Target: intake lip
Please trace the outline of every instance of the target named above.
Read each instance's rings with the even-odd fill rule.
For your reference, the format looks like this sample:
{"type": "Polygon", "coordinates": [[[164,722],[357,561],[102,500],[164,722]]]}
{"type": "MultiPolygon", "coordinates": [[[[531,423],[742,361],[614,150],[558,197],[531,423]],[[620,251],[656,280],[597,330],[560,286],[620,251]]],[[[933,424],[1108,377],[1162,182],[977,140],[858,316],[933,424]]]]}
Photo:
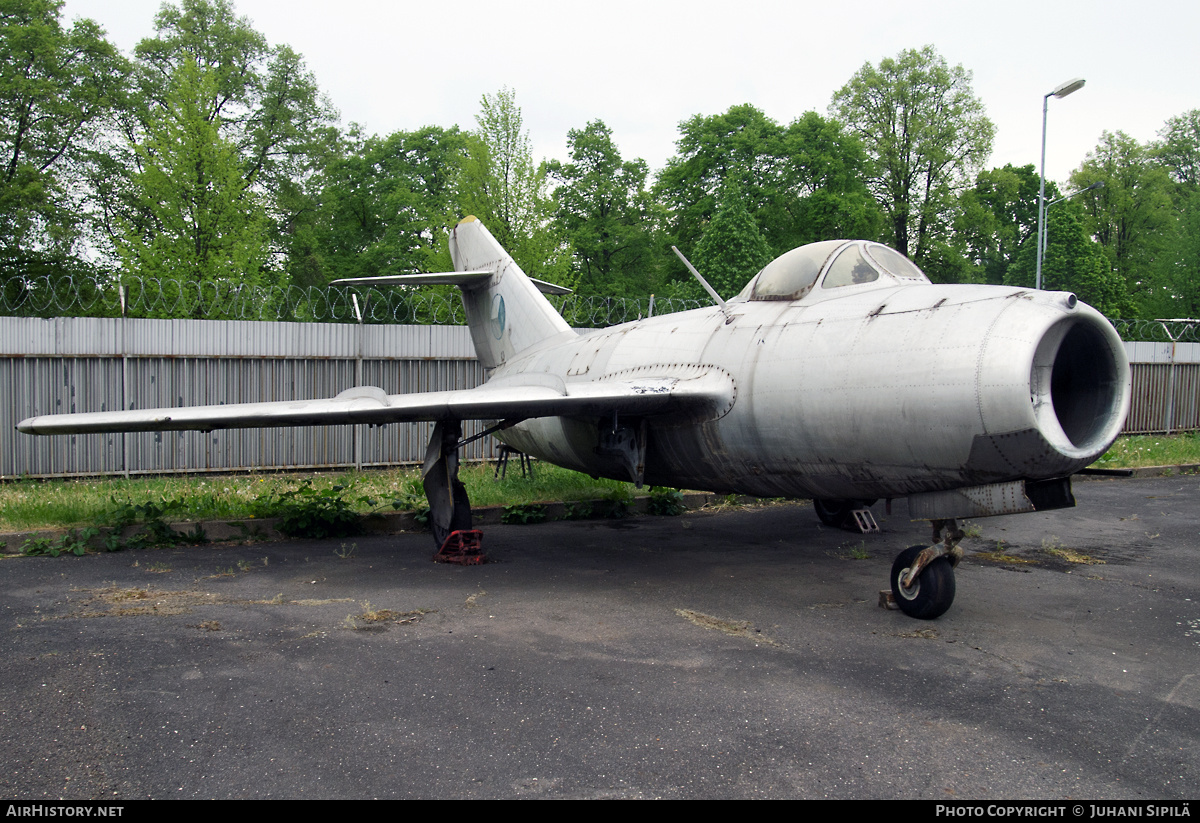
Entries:
{"type": "Polygon", "coordinates": [[[1091,461],[1103,454],[1119,434],[1128,411],[1131,393],[1128,360],[1120,339],[1111,325],[1098,312],[1073,313],[1050,326],[1042,336],[1035,350],[1030,379],[1030,394],[1038,427],[1046,440],[1064,456],[1091,461]]]}

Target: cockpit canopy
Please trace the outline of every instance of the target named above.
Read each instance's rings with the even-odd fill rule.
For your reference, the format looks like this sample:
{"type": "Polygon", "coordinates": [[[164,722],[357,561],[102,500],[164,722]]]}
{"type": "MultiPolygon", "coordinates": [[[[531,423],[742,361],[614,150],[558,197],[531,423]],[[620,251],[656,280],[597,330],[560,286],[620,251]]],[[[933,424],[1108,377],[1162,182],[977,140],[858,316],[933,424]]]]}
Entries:
{"type": "Polygon", "coordinates": [[[865,241],[832,240],[810,244],[792,250],[778,257],[762,269],[738,295],[738,299],[760,301],[791,301],[800,299],[811,292],[819,281],[821,290],[832,289],[886,280],[892,283],[930,283],[921,270],[900,253],[882,244],[865,241]]]}

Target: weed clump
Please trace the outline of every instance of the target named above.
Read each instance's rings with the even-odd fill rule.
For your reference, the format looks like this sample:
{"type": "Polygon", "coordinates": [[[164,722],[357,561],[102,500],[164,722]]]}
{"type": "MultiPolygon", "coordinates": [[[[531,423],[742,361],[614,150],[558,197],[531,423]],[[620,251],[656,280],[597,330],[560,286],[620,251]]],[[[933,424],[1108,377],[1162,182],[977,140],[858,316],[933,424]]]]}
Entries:
{"type": "Polygon", "coordinates": [[[31,538],[25,541],[20,548],[21,553],[26,556],[47,556],[56,557],[60,554],[68,553],[80,556],[86,553],[88,541],[99,534],[99,529],[90,527],[80,531],[72,530],[55,540],[48,538],[31,538]]]}
{"type": "MultiPolygon", "coordinates": [[[[323,489],[314,488],[311,479],[306,479],[296,488],[281,492],[275,492],[256,498],[253,506],[256,516],[278,518],[278,530],[288,536],[318,539],[330,537],[345,537],[360,534],[362,530],[362,515],[358,513],[344,495],[352,487],[348,484],[339,484],[323,489]]],[[[374,507],[375,501],[361,496],[358,500],[374,507]]]]}
{"type": "Polygon", "coordinates": [[[504,507],[501,517],[501,522],[507,524],[531,524],[544,522],[548,516],[546,506],[537,504],[517,504],[504,507]]]}
{"type": "Polygon", "coordinates": [[[125,548],[146,548],[169,547],[183,544],[190,545],[201,545],[209,542],[203,528],[197,523],[190,532],[177,532],[164,521],[166,517],[185,508],[186,504],[181,498],[172,499],[162,498],[157,502],[153,501],[137,504],[127,501],[119,501],[114,498],[110,507],[104,516],[105,523],[113,528],[104,538],[104,544],[107,551],[118,551],[125,548]],[[142,527],[127,539],[122,539],[123,531],[132,526],[142,527]]]}
{"type": "Polygon", "coordinates": [[[682,492],[678,489],[654,487],[649,490],[648,511],[651,515],[662,516],[678,516],[687,510],[683,502],[682,492]]]}

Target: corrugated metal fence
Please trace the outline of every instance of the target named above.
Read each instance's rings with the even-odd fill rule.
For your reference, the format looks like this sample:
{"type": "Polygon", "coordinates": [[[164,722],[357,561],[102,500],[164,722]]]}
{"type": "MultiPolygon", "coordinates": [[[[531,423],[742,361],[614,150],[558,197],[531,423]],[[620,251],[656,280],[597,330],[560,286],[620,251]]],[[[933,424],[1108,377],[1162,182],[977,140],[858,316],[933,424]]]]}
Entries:
{"type": "MultiPolygon", "coordinates": [[[[4,318],[0,319],[0,382],[5,398],[0,411],[0,473],[1,477],[196,472],[254,469],[342,468],[397,465],[422,460],[432,424],[397,424],[380,427],[334,426],[277,429],[33,437],[13,430],[21,418],[43,414],[331,397],[354,385],[375,385],[391,394],[469,388],[483,382],[483,370],[475,360],[468,329],[461,326],[394,326],[268,322],[74,318],[4,318]]],[[[494,441],[487,437],[466,447],[467,459],[490,457],[494,441]]],[[[483,428],[477,423],[464,423],[464,436],[483,428]]]]}
{"type": "Polygon", "coordinates": [[[1200,430],[1200,343],[1144,342],[1127,342],[1125,346],[1131,362],[1133,390],[1132,406],[1124,428],[1125,433],[1170,433],[1200,430]]]}
{"type": "MultiPolygon", "coordinates": [[[[331,397],[354,385],[374,385],[391,394],[469,388],[483,382],[483,369],[476,363],[468,329],[462,326],[405,326],[237,321],[0,317],[0,433],[0,477],[197,472],[255,469],[341,468],[398,465],[422,460],[431,425],[339,426],[282,429],[33,437],[15,432],[18,420],[39,414],[331,397]]],[[[1133,366],[1134,400],[1126,431],[1134,434],[1200,429],[1200,343],[1126,343],[1133,366]]],[[[478,459],[492,456],[494,440],[485,438],[468,446],[464,457],[478,459]]],[[[465,436],[481,431],[481,423],[464,424],[465,436]]]]}

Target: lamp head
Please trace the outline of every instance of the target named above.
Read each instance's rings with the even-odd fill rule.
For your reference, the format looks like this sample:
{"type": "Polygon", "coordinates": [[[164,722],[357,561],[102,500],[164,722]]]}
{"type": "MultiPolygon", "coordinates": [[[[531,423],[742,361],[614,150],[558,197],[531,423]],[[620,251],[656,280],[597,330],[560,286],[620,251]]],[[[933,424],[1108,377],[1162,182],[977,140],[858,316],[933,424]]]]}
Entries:
{"type": "Polygon", "coordinates": [[[1086,81],[1082,78],[1076,78],[1065,82],[1056,87],[1050,94],[1057,98],[1062,98],[1078,90],[1084,86],[1086,81]]]}

